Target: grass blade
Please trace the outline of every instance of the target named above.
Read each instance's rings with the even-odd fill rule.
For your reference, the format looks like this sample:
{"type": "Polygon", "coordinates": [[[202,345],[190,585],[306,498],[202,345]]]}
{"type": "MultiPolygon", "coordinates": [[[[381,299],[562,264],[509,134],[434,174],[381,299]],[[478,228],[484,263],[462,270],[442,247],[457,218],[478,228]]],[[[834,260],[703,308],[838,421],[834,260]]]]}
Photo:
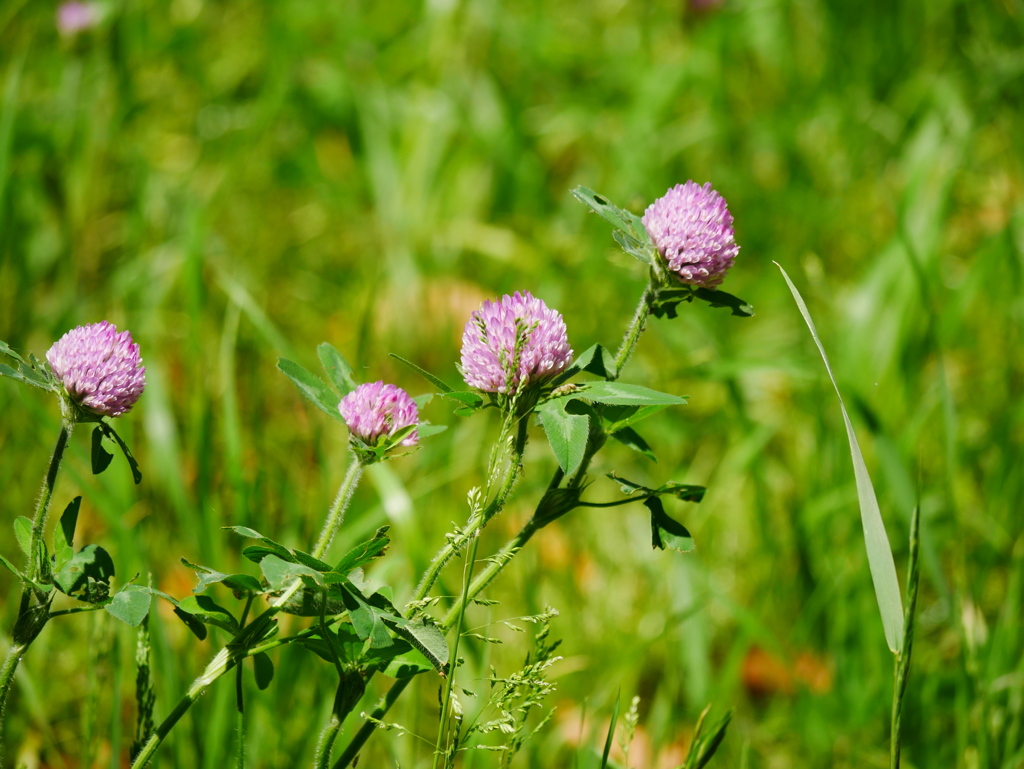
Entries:
{"type": "Polygon", "coordinates": [[[809,312],[799,292],[784,269],[776,263],[788,285],[793,297],[818,349],[838,397],[845,425],[851,452],[869,565],[887,643],[891,651],[896,655],[901,651],[904,641],[904,617],[901,595],[891,549],[870,477],[851,422],[823,346],[809,312]]]}

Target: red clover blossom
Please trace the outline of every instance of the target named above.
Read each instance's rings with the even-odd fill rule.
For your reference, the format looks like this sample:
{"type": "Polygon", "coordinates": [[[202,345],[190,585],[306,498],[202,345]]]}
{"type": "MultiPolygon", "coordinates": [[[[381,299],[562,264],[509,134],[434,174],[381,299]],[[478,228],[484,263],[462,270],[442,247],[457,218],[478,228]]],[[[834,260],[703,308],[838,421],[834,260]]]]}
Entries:
{"type": "Polygon", "coordinates": [[[61,382],[71,400],[88,410],[102,416],[116,417],[129,412],[141,395],[145,386],[145,369],[139,356],[139,345],[133,342],[130,331],[118,332],[115,326],[105,320],[98,323],[77,327],[69,331],[48,350],[46,357],[54,374],[61,382]]]}
{"type": "Polygon", "coordinates": [[[707,183],[701,186],[691,180],[670,189],[646,209],[642,221],[656,248],[666,262],[668,268],[682,283],[700,287],[713,288],[720,285],[739,251],[739,246],[735,243],[732,217],[723,198],[707,183]]]}
{"type": "Polygon", "coordinates": [[[527,292],[517,292],[511,296],[505,295],[498,302],[485,301],[480,309],[474,312],[464,328],[460,369],[467,384],[482,391],[513,395],[530,385],[550,379],[567,368],[572,360],[573,352],[568,343],[565,323],[561,314],[527,292]]]}
{"type": "MultiPolygon", "coordinates": [[[[371,447],[377,447],[380,443],[404,428],[417,425],[418,411],[416,404],[404,390],[394,385],[378,381],[360,385],[341,400],[339,410],[352,435],[371,447]]],[[[400,443],[405,446],[417,445],[419,433],[414,428],[400,443]]]]}

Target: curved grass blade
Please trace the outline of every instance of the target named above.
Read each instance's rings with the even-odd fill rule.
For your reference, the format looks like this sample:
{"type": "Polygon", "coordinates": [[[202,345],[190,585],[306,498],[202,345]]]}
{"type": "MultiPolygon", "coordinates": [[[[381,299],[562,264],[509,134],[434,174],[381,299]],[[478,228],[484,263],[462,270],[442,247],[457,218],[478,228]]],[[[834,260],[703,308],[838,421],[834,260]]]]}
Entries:
{"type": "Polygon", "coordinates": [[[887,644],[894,654],[900,654],[904,641],[904,615],[900,590],[891,549],[871,480],[849,417],[825,351],[809,312],[799,292],[784,269],[776,263],[788,285],[793,297],[818,349],[839,399],[851,452],[868,560],[887,644]]]}

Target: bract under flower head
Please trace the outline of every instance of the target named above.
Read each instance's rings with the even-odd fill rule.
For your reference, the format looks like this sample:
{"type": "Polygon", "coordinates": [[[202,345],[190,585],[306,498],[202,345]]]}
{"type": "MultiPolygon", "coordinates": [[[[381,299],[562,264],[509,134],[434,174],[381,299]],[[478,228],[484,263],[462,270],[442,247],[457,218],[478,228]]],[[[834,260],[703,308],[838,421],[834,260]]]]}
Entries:
{"type": "Polygon", "coordinates": [[[497,302],[485,301],[480,309],[474,312],[464,328],[460,369],[467,384],[484,392],[515,394],[529,386],[550,379],[567,368],[574,354],[568,343],[565,323],[561,314],[527,292],[517,292],[511,296],[505,295],[497,302]]]}
{"type": "Polygon", "coordinates": [[[130,411],[141,395],[145,386],[145,369],[142,365],[138,344],[134,343],[130,331],[117,332],[116,326],[106,321],[77,327],[69,331],[48,350],[46,357],[54,374],[60,379],[69,397],[77,404],[98,415],[116,417],[130,411]]]}
{"type": "MultiPolygon", "coordinates": [[[[404,390],[394,385],[378,381],[360,385],[344,397],[339,404],[339,412],[353,435],[370,447],[376,447],[401,430],[418,423],[418,410],[416,404],[404,390]]],[[[418,433],[414,428],[399,444],[406,446],[417,445],[418,433]]]]}
{"type": "Polygon", "coordinates": [[[719,286],[740,250],[734,239],[733,219],[725,200],[707,183],[701,186],[691,180],[670,189],[646,209],[642,221],[647,231],[670,271],[684,284],[709,288],[719,286]]]}

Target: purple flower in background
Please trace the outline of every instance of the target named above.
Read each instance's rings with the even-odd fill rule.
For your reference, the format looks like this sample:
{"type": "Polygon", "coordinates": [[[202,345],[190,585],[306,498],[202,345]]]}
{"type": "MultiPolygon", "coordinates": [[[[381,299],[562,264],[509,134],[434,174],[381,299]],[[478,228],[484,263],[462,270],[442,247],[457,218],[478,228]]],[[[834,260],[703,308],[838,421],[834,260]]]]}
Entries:
{"type": "Polygon", "coordinates": [[[60,5],[57,10],[56,24],[61,36],[72,36],[96,25],[99,20],[99,14],[96,6],[92,3],[82,2],[71,0],[60,5]]]}
{"type": "MultiPolygon", "coordinates": [[[[416,404],[404,390],[394,385],[378,381],[360,385],[341,400],[339,410],[351,433],[369,446],[376,447],[382,439],[386,439],[405,427],[417,425],[418,411],[416,404]]],[[[418,442],[418,433],[415,429],[401,441],[401,445],[412,446],[418,442]]]]}
{"type": "Polygon", "coordinates": [[[707,183],[702,186],[688,180],[685,185],[675,185],[646,209],[642,221],[655,246],[666,262],[668,267],[683,283],[699,287],[714,288],[721,283],[739,251],[734,239],[733,218],[724,199],[707,183]]]}
{"type": "Polygon", "coordinates": [[[96,414],[113,417],[129,412],[141,395],[145,385],[145,369],[139,356],[139,346],[133,342],[130,331],[118,332],[115,326],[105,320],[98,323],[77,327],[69,331],[48,350],[46,357],[53,372],[62,383],[72,400],[96,414]]]}
{"type": "Polygon", "coordinates": [[[573,352],[568,343],[565,323],[561,315],[528,292],[516,292],[513,296],[504,295],[499,302],[485,301],[480,309],[474,312],[464,328],[460,369],[467,384],[484,392],[515,394],[529,385],[549,379],[566,369],[572,360],[573,352]]]}

